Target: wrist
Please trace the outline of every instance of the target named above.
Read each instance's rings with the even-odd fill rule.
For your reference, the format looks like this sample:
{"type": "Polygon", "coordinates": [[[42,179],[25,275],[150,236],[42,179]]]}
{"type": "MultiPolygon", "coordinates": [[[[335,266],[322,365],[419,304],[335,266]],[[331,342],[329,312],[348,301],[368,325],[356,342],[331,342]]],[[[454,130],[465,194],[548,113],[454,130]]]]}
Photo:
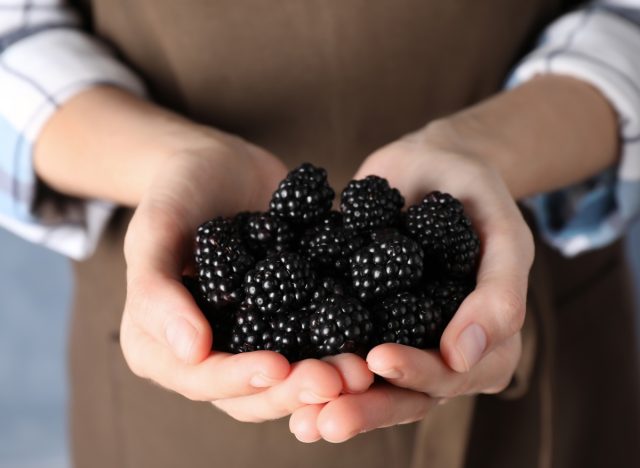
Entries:
{"type": "Polygon", "coordinates": [[[219,145],[222,137],[219,132],[197,124],[118,89],[107,87],[95,87],[81,93],[68,101],[49,119],[38,139],[34,153],[34,168],[41,180],[55,190],[63,194],[84,198],[98,198],[130,206],[136,206],[149,186],[155,175],[172,157],[194,150],[219,145]]]}
{"type": "Polygon", "coordinates": [[[530,81],[517,88],[501,93],[468,109],[430,123],[424,130],[424,139],[430,146],[469,157],[495,169],[504,180],[514,198],[521,198],[535,193],[557,189],[584,180],[614,163],[618,152],[617,123],[616,115],[604,97],[597,90],[586,83],[565,76],[547,75],[530,81]]]}

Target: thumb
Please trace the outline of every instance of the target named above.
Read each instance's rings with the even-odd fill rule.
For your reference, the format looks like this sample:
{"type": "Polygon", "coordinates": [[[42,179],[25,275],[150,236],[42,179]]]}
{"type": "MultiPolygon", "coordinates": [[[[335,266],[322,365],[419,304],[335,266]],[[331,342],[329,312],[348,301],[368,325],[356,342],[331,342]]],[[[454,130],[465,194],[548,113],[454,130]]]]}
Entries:
{"type": "Polygon", "coordinates": [[[529,231],[523,222],[511,225],[503,219],[499,222],[502,226],[487,222],[481,232],[483,250],[477,278],[477,287],[463,302],[444,332],[441,341],[441,351],[443,358],[451,368],[459,372],[467,372],[497,346],[520,331],[524,323],[529,270],[533,259],[533,245],[529,231]]]}
{"type": "Polygon", "coordinates": [[[212,342],[212,333],[208,322],[190,294],[182,284],[181,277],[184,255],[187,251],[185,236],[172,216],[164,208],[140,205],[130,225],[125,242],[125,255],[127,262],[127,298],[124,313],[128,315],[132,323],[160,343],[166,344],[180,360],[189,363],[201,362],[210,353],[212,342]]]}

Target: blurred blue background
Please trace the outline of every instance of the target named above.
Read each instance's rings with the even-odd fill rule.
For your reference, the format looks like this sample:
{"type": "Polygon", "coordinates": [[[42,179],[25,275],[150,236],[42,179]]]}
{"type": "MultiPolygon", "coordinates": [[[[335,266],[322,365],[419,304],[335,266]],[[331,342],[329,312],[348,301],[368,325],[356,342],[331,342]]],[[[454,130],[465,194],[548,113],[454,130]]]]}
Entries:
{"type": "MultiPolygon", "coordinates": [[[[71,273],[69,264],[64,258],[38,247],[31,245],[0,229],[0,464],[0,468],[69,468],[66,409],[67,399],[66,366],[66,336],[71,294],[71,273]]],[[[629,252],[636,275],[640,272],[640,226],[635,226],[630,234],[629,252]]]]}
{"type": "Polygon", "coordinates": [[[71,295],[71,276],[70,265],[63,257],[29,244],[0,228],[0,468],[65,468],[69,466],[66,409],[67,388],[66,379],[66,335],[71,295]]]}

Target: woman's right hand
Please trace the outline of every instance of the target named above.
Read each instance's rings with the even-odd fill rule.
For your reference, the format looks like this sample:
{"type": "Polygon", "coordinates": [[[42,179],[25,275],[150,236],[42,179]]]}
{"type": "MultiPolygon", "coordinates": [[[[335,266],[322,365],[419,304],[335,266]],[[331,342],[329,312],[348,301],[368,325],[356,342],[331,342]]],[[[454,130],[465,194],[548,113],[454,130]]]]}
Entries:
{"type": "Polygon", "coordinates": [[[373,377],[363,360],[352,355],[339,356],[328,361],[308,360],[290,365],[284,357],[274,352],[264,351],[234,355],[210,350],[216,338],[204,316],[180,280],[192,257],[194,232],[199,224],[212,217],[230,215],[240,211],[265,209],[273,191],[287,171],[282,163],[269,153],[236,137],[212,131],[211,145],[178,153],[168,158],[154,176],[136,210],[125,239],[125,254],[127,265],[127,298],[121,324],[121,345],[127,363],[136,375],[149,379],[190,399],[209,401],[238,420],[255,422],[284,417],[305,405],[328,402],[344,392],[362,392],[372,383],[373,377]]]}

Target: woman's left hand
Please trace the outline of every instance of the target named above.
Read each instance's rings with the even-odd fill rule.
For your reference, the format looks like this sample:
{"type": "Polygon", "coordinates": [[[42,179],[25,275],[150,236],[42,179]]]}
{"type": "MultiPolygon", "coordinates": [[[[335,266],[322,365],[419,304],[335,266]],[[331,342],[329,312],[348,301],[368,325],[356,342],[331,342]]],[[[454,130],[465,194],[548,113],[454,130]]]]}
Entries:
{"type": "Polygon", "coordinates": [[[509,385],[521,354],[521,329],[524,321],[528,276],[534,253],[532,235],[504,182],[493,168],[470,155],[447,149],[437,125],[406,137],[379,150],[366,160],[354,178],[358,179],[373,174],[384,177],[404,194],[408,205],[416,203],[428,192],[438,190],[450,193],[462,201],[481,239],[481,252],[476,288],[465,300],[444,332],[439,351],[428,351],[395,344],[383,344],[370,351],[366,359],[369,370],[387,380],[360,394],[343,395],[325,404],[302,407],[291,415],[290,429],[300,441],[310,442],[322,439],[333,442],[343,442],[364,431],[421,420],[434,405],[460,395],[501,392],[509,385]]]}

